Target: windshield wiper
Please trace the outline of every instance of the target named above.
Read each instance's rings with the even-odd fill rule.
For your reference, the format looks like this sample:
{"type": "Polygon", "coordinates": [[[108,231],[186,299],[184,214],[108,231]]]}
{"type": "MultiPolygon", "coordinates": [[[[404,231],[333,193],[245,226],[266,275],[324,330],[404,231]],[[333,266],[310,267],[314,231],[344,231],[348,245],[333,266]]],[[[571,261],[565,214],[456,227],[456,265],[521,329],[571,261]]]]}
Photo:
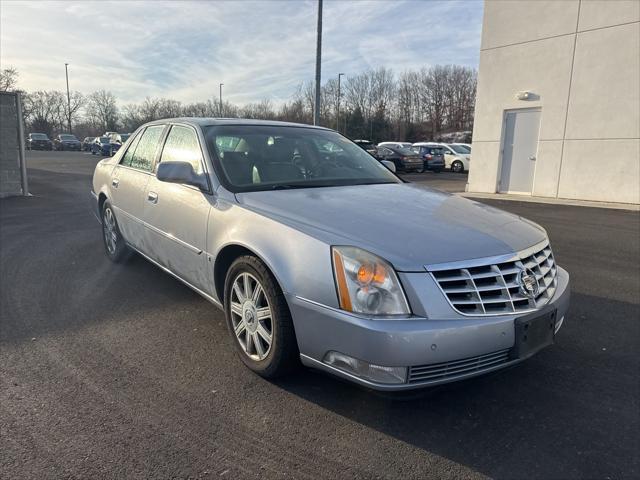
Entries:
{"type": "Polygon", "coordinates": [[[317,188],[332,186],[333,185],[322,184],[304,183],[299,184],[280,184],[272,186],[270,190],[279,190],[294,189],[317,188]]]}

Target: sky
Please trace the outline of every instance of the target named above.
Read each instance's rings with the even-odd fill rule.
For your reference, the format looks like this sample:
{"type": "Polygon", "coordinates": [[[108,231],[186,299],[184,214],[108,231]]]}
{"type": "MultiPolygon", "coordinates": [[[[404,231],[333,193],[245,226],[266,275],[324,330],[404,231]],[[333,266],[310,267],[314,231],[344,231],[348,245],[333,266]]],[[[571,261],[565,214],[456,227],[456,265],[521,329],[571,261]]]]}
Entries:
{"type": "MultiPolygon", "coordinates": [[[[223,96],[225,101],[242,104],[268,98],[276,105],[289,100],[299,84],[315,78],[317,4],[316,0],[260,1],[106,1],[62,2],[46,1],[26,2],[1,0],[0,5],[0,67],[15,67],[19,72],[19,89],[28,90],[65,90],[64,63],[69,63],[70,89],[88,93],[101,89],[111,90],[121,103],[140,102],[147,96],[172,98],[186,103],[218,97],[219,83],[224,83],[223,96]]],[[[343,71],[347,76],[382,66],[393,69],[397,73],[436,64],[458,64],[474,67],[478,65],[483,6],[481,0],[441,1],[415,0],[394,0],[352,1],[324,0],[322,68],[323,82],[343,71]]]]}

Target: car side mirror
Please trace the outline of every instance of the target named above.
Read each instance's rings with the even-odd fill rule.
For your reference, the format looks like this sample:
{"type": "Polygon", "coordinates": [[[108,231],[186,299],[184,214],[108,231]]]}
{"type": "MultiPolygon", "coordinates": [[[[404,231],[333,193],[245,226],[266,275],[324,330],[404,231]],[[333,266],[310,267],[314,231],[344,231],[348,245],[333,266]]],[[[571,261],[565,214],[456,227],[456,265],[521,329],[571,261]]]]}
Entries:
{"type": "Polygon", "coordinates": [[[190,163],[179,161],[167,161],[159,163],[156,174],[157,179],[164,182],[184,184],[194,186],[205,191],[209,190],[208,184],[204,175],[197,174],[190,163]]]}
{"type": "Polygon", "coordinates": [[[381,160],[381,162],[386,168],[392,172],[396,173],[396,168],[394,163],[390,161],[386,160],[381,160]]]}

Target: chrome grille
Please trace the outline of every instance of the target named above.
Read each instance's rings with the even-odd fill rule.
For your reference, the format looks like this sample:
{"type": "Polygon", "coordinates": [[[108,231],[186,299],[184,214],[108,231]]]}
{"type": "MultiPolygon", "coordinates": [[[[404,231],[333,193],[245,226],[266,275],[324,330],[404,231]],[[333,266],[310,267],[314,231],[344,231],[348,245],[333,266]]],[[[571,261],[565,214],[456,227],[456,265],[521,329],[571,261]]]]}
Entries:
{"type": "Polygon", "coordinates": [[[551,248],[547,245],[524,256],[516,255],[507,261],[496,263],[481,264],[475,263],[470,267],[439,269],[431,270],[431,273],[454,309],[463,315],[496,315],[532,311],[544,305],[552,298],[557,286],[557,270],[551,248]],[[538,282],[539,289],[535,298],[529,298],[520,292],[519,274],[525,269],[532,271],[538,282]]]}
{"type": "Polygon", "coordinates": [[[417,366],[413,366],[409,368],[408,383],[416,383],[441,380],[452,377],[485,371],[509,361],[509,348],[492,353],[455,361],[417,366]]]}

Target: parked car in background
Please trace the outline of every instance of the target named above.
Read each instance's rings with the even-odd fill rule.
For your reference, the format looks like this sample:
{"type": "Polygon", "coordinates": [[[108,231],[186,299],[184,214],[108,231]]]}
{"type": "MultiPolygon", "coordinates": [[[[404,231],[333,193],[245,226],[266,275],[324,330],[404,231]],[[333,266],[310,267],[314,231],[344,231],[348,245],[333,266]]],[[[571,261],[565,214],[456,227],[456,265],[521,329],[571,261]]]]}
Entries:
{"type": "Polygon", "coordinates": [[[81,151],[81,143],[74,135],[70,134],[58,134],[54,139],[54,149],[58,151],[72,150],[73,151],[81,151]]]}
{"type": "Polygon", "coordinates": [[[119,145],[112,143],[111,138],[107,136],[100,137],[96,137],[93,142],[91,148],[91,154],[96,155],[111,156],[119,147],[119,145]]]}
{"type": "Polygon", "coordinates": [[[52,142],[46,134],[42,133],[29,133],[26,143],[26,148],[29,150],[52,150],[53,146],[52,142]]]}
{"type": "Polygon", "coordinates": [[[387,145],[379,147],[378,148],[377,158],[381,161],[389,161],[394,163],[397,172],[406,172],[404,173],[416,172],[420,173],[424,171],[424,160],[415,152],[409,148],[404,148],[387,145]]]}
{"type": "Polygon", "coordinates": [[[412,145],[412,150],[418,154],[423,160],[425,169],[438,173],[445,169],[444,151],[441,146],[428,143],[420,142],[412,145]]]}
{"type": "Polygon", "coordinates": [[[117,144],[121,146],[123,144],[127,141],[131,134],[130,133],[124,134],[117,133],[115,134],[110,135],[111,142],[117,144]]]}
{"type": "Polygon", "coordinates": [[[463,143],[453,143],[449,145],[453,145],[461,147],[468,153],[471,154],[471,144],[463,143]]]}
{"type": "Polygon", "coordinates": [[[94,141],[96,137],[85,137],[82,143],[82,151],[91,151],[91,146],[94,141]]]}
{"type": "Polygon", "coordinates": [[[469,168],[470,154],[466,152],[466,149],[453,144],[437,143],[433,144],[443,147],[445,158],[445,167],[456,173],[462,173],[467,172],[469,168]]]}
{"type": "MultiPolygon", "coordinates": [[[[300,362],[376,390],[406,390],[457,381],[515,365],[553,344],[569,306],[569,274],[556,264],[546,231],[530,220],[460,197],[403,182],[348,139],[326,128],[256,120],[196,118],[162,120],[143,125],[120,153],[96,163],[92,184],[92,207],[101,223],[104,251],[111,262],[123,261],[133,250],[186,284],[224,311],[231,342],[243,364],[258,374],[269,379],[287,374],[300,362]]],[[[119,269],[102,273],[105,284],[122,275],[119,269]]]]}
{"type": "Polygon", "coordinates": [[[353,140],[353,142],[365,150],[369,153],[374,156],[377,156],[377,148],[371,141],[362,139],[355,139],[357,140],[353,140]]]}
{"type": "Polygon", "coordinates": [[[412,146],[413,145],[409,142],[382,142],[377,145],[377,147],[384,146],[389,146],[399,148],[411,148],[412,146]]]}

